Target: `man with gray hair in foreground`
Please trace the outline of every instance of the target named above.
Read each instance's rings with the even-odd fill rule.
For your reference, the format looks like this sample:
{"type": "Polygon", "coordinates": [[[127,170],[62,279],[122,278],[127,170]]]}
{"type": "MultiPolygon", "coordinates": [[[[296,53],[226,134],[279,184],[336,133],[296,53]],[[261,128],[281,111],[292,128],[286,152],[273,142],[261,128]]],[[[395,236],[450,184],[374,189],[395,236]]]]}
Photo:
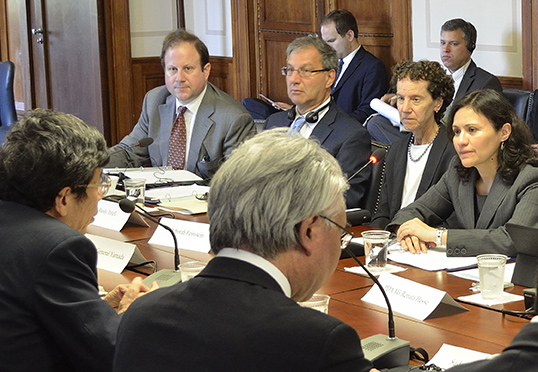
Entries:
{"type": "Polygon", "coordinates": [[[349,187],[336,160],[314,141],[298,136],[286,135],[287,128],[264,131],[236,148],[212,179],[209,195],[208,215],[211,222],[210,233],[211,249],[216,255],[199,275],[189,281],[148,294],[135,302],[124,316],[119,331],[114,370],[132,372],[154,370],[245,371],[369,371],[373,366],[363,355],[359,337],[354,329],[337,319],[315,310],[299,306],[296,302],[309,299],[324,283],[336,269],[342,245],[346,245],[349,237],[342,227],[346,222],[343,192],[349,187]]]}

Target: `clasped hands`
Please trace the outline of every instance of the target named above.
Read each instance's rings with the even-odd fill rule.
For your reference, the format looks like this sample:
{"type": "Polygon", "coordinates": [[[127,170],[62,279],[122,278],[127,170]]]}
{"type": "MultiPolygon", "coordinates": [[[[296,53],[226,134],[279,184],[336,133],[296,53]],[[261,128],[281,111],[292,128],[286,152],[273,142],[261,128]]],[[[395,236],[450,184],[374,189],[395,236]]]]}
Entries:
{"type": "Polygon", "coordinates": [[[429,226],[417,218],[414,218],[403,223],[399,228],[397,232],[397,240],[401,245],[402,249],[407,250],[413,254],[427,253],[428,249],[435,246],[436,235],[437,229],[429,226]]]}
{"type": "Polygon", "coordinates": [[[135,277],[130,284],[121,284],[117,286],[105,296],[104,300],[112,306],[119,315],[127,309],[133,301],[143,295],[159,288],[158,284],[154,281],[151,288],[142,283],[142,278],[138,277],[135,277]]]}

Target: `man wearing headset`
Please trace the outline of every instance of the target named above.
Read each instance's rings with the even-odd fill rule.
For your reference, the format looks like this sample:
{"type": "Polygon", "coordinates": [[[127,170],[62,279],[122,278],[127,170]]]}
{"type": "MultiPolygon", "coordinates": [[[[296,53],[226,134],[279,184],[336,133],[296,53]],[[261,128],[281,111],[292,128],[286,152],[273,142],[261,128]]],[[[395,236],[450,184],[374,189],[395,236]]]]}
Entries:
{"type": "MultiPolygon", "coordinates": [[[[327,151],[336,158],[345,174],[350,177],[368,162],[371,151],[370,137],[366,129],[336,105],[331,96],[331,89],[334,83],[338,66],[338,58],[335,50],[321,39],[313,36],[307,36],[296,39],[287,46],[287,65],[282,68],[282,74],[286,76],[288,95],[294,106],[289,110],[276,113],[268,117],[264,129],[275,127],[290,127],[290,133],[317,140],[327,151]]],[[[371,168],[367,167],[349,181],[350,187],[346,195],[346,202],[347,208],[361,207],[364,203],[364,196],[368,188],[371,168]]]]}

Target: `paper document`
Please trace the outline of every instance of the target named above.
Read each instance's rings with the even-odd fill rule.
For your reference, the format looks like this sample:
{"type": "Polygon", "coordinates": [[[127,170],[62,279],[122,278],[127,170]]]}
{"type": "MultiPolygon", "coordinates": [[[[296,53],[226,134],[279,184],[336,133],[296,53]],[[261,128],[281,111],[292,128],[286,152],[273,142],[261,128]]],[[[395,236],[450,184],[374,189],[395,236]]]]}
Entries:
{"type": "Polygon", "coordinates": [[[428,249],[428,253],[412,254],[407,251],[393,251],[388,255],[388,259],[397,263],[409,265],[429,271],[449,270],[448,271],[477,267],[477,261],[476,257],[447,257],[445,248],[436,248],[428,249]]]}
{"type": "Polygon", "coordinates": [[[429,365],[434,364],[439,367],[446,369],[462,364],[472,362],[489,358],[493,356],[493,355],[468,349],[463,348],[454,346],[447,344],[443,344],[439,350],[431,360],[426,364],[429,365]]]}
{"type": "Polygon", "coordinates": [[[135,178],[142,178],[146,180],[146,185],[154,185],[165,184],[173,182],[189,182],[202,181],[202,178],[193,173],[186,170],[169,170],[162,167],[142,167],[138,168],[130,168],[126,169],[122,168],[108,168],[103,171],[107,173],[123,172],[128,177],[132,179],[135,178]]]}
{"type": "MultiPolygon", "coordinates": [[[[461,278],[479,282],[479,271],[477,267],[472,269],[464,270],[451,273],[450,274],[461,278]]],[[[507,263],[505,267],[505,275],[504,279],[505,283],[510,283],[512,278],[515,266],[515,263],[507,263]]]]}

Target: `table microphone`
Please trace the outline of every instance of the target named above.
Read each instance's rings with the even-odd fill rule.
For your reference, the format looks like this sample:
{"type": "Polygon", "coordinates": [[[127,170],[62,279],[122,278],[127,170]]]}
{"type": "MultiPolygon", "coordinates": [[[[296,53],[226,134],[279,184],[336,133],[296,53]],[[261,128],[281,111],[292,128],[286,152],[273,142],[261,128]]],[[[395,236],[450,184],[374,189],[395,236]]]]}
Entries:
{"type": "Polygon", "coordinates": [[[391,368],[408,365],[410,358],[410,342],[399,339],[395,336],[394,319],[392,308],[387,295],[383,287],[378,280],[359,260],[349,247],[344,248],[350,256],[358,263],[379,288],[386,302],[388,311],[388,328],[389,334],[388,336],[381,334],[374,335],[361,340],[362,348],[366,359],[370,360],[375,368],[379,369],[386,368],[391,368]]]}
{"type": "Polygon", "coordinates": [[[150,288],[153,282],[156,281],[160,288],[165,287],[181,282],[181,274],[179,268],[180,263],[178,246],[176,236],[174,232],[170,227],[163,224],[154,218],[147,212],[144,209],[137,205],[131,200],[124,198],[119,201],[119,205],[121,210],[126,213],[131,213],[135,212],[146,217],[155,223],[169,231],[172,235],[174,243],[174,264],[175,270],[167,269],[160,270],[150,275],[142,281],[150,288]],[[137,208],[141,210],[142,212],[138,211],[137,208]]]}
{"type": "Polygon", "coordinates": [[[378,162],[383,160],[386,153],[386,150],[381,148],[377,148],[372,154],[369,158],[369,161],[365,164],[357,171],[351,176],[347,179],[348,182],[352,179],[362,171],[370,164],[374,164],[378,162]]]}
{"type": "Polygon", "coordinates": [[[111,155],[134,148],[138,147],[142,148],[147,147],[153,143],[154,142],[153,138],[147,137],[141,139],[135,144],[128,146],[125,147],[121,146],[121,148],[115,150],[110,153],[110,155],[111,155]]]}

